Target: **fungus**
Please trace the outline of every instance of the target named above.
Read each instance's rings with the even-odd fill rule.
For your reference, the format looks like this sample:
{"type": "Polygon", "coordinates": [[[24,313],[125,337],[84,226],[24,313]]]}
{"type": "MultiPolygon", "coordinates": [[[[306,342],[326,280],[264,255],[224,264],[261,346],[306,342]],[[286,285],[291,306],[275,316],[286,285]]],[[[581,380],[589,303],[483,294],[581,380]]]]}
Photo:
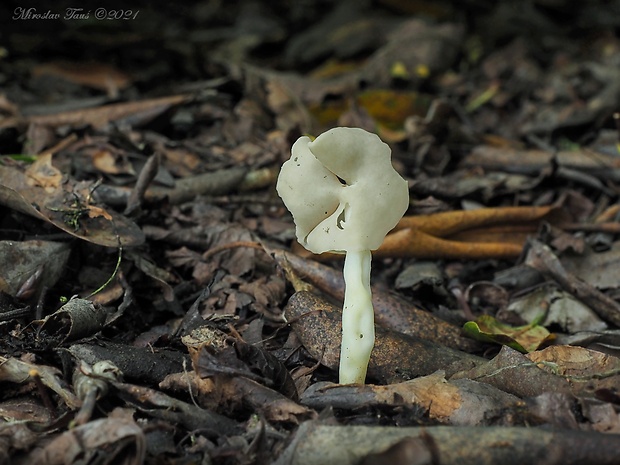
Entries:
{"type": "Polygon", "coordinates": [[[358,128],[338,127],[325,132],[312,141],[308,136],[302,136],[293,145],[290,159],[283,164],[277,182],[276,190],[295,219],[297,240],[312,253],[332,252],[345,254],[344,270],[345,292],[342,320],[342,335],[339,376],[340,384],[364,383],[371,352],[374,346],[374,314],[371,297],[370,281],[371,251],[379,248],[386,234],[393,229],[408,208],[409,198],[407,182],[395,171],[391,163],[391,150],[378,136],[358,128]]]}

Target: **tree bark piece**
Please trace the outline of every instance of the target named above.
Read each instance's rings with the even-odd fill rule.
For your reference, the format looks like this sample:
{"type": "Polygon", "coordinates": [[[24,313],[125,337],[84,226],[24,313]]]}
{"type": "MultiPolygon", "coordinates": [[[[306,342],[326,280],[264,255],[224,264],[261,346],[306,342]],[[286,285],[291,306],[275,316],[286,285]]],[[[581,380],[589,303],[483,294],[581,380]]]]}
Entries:
{"type": "Polygon", "coordinates": [[[617,465],[620,435],[586,432],[547,430],[537,428],[503,427],[453,427],[443,426],[426,428],[410,427],[327,426],[315,421],[305,422],[298,430],[292,443],[272,465],[355,465],[369,454],[383,452],[403,440],[410,438],[421,438],[429,451],[428,459],[422,463],[437,465],[519,465],[523,464],[568,465],[586,464],[591,465],[617,465]]]}
{"type": "MultiPolygon", "coordinates": [[[[375,347],[371,355],[368,371],[369,378],[379,380],[382,384],[401,381],[430,374],[438,370],[445,370],[447,377],[461,370],[466,370],[486,362],[485,359],[413,336],[377,327],[375,347]]],[[[285,315],[302,342],[311,355],[327,367],[336,370],[339,365],[339,356],[341,336],[341,310],[323,299],[306,291],[301,291],[293,295],[286,306],[285,315]]]]}
{"type": "MultiPolygon", "coordinates": [[[[474,351],[480,348],[481,344],[465,337],[461,336],[461,328],[439,318],[431,313],[418,308],[384,289],[372,285],[372,299],[375,315],[375,323],[379,326],[440,343],[451,348],[466,351],[474,351]]],[[[325,293],[340,301],[344,300],[344,281],[342,273],[328,266],[283,250],[267,250],[282,268],[288,269],[325,293]]]]}

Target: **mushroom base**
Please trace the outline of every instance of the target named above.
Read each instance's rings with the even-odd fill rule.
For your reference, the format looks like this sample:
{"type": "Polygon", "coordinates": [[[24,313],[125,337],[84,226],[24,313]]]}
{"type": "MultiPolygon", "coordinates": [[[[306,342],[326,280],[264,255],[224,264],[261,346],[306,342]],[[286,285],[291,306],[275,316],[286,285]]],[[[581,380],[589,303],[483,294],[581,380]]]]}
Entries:
{"type": "Polygon", "coordinates": [[[340,384],[364,384],[371,352],[374,346],[375,336],[374,313],[371,297],[370,281],[371,255],[370,249],[362,251],[348,251],[345,258],[344,269],[345,293],[342,320],[342,339],[340,359],[339,380],[340,384]]]}

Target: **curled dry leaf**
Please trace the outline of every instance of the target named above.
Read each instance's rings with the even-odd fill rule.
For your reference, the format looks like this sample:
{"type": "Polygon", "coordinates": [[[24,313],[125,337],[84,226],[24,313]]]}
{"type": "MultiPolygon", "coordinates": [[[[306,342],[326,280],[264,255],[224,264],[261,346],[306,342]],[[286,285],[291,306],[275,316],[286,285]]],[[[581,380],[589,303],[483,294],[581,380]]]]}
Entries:
{"type": "Polygon", "coordinates": [[[599,289],[617,288],[620,287],[620,275],[614,271],[619,267],[620,255],[620,243],[616,241],[613,243],[608,251],[597,253],[590,251],[586,251],[583,255],[573,256],[562,256],[560,259],[564,267],[589,284],[599,289]]]}
{"type": "Polygon", "coordinates": [[[468,230],[478,228],[501,225],[530,224],[548,218],[551,213],[558,213],[558,208],[553,206],[538,206],[534,207],[511,207],[483,208],[472,210],[461,210],[436,213],[427,215],[409,216],[403,217],[395,229],[415,228],[437,237],[445,237],[468,230]]]}
{"type": "Polygon", "coordinates": [[[296,388],[286,367],[271,354],[259,348],[231,338],[215,327],[205,326],[195,329],[190,335],[182,337],[190,352],[196,372],[202,379],[200,383],[210,380],[219,403],[235,410],[248,405],[263,412],[267,418],[273,421],[296,422],[314,416],[312,412],[289,398],[297,399],[296,388]]]}
{"type": "Polygon", "coordinates": [[[193,370],[168,375],[158,386],[163,390],[169,393],[187,393],[191,392],[196,403],[205,409],[215,411],[224,405],[225,393],[212,378],[202,378],[196,374],[193,370]]]}
{"type": "MultiPolygon", "coordinates": [[[[25,421],[11,421],[11,416],[4,416],[2,417],[10,421],[3,421],[0,425],[0,463],[4,465],[12,464],[11,458],[23,451],[29,450],[36,443],[38,436],[28,425],[25,421]]],[[[27,419],[33,419],[31,417],[27,419]]]]}
{"type": "Polygon", "coordinates": [[[45,319],[39,330],[38,339],[48,347],[56,346],[68,341],[72,341],[89,336],[92,336],[102,329],[106,320],[107,312],[104,308],[88,300],[75,298],[65,304],[55,312],[47,317],[45,319]]]}
{"type": "Polygon", "coordinates": [[[266,419],[272,422],[282,422],[295,424],[299,424],[308,420],[314,419],[318,416],[316,412],[309,408],[297,403],[274,390],[269,388],[250,379],[242,377],[236,377],[229,380],[235,394],[243,400],[243,404],[253,409],[262,413],[266,419]]]}
{"type": "Polygon", "coordinates": [[[559,428],[576,430],[585,425],[578,423],[576,413],[580,410],[577,404],[577,400],[573,395],[566,393],[546,392],[532,398],[528,398],[524,400],[527,406],[527,410],[528,420],[534,424],[547,424],[559,428]]]}
{"type": "Polygon", "coordinates": [[[508,305],[506,312],[517,315],[524,320],[530,322],[538,319],[541,325],[548,327],[556,324],[562,331],[572,334],[583,331],[601,331],[609,327],[591,309],[565,291],[557,289],[554,285],[541,286],[514,300],[508,305]]]}
{"type": "Polygon", "coordinates": [[[249,406],[262,412],[268,420],[278,422],[298,423],[302,420],[315,417],[315,413],[306,407],[298,404],[296,387],[287,368],[271,354],[259,348],[228,337],[219,329],[208,327],[202,327],[195,330],[189,335],[183,337],[183,341],[190,349],[194,368],[197,375],[212,382],[218,402],[235,410],[239,409],[243,406],[249,406]]]}
{"type": "Polygon", "coordinates": [[[16,465],[36,464],[43,463],[50,465],[69,465],[83,463],[85,458],[100,457],[104,459],[97,462],[103,465],[143,465],[146,453],[146,441],[144,433],[138,424],[131,420],[116,418],[107,418],[94,421],[83,425],[57,436],[52,440],[35,449],[22,460],[17,460],[16,465]]]}
{"type": "MultiPolygon", "coordinates": [[[[11,424],[15,425],[20,423],[25,425],[28,422],[43,424],[50,424],[55,419],[55,413],[46,408],[41,399],[32,397],[28,392],[21,395],[16,395],[10,387],[5,384],[3,391],[4,395],[11,398],[0,402],[0,414],[4,421],[2,424],[11,424]]],[[[0,427],[0,437],[2,437],[2,427],[0,427]]],[[[0,463],[7,463],[2,461],[0,455],[0,463]]],[[[2,445],[0,445],[0,450],[2,450],[2,445]]]]}
{"type": "MultiPolygon", "coordinates": [[[[403,217],[392,232],[387,235],[381,246],[374,254],[375,258],[388,257],[409,257],[435,259],[439,258],[462,259],[515,258],[521,254],[526,239],[535,233],[543,221],[558,224],[566,220],[566,212],[556,206],[537,206],[533,207],[510,207],[482,208],[474,210],[460,210],[429,214],[403,217]]],[[[303,256],[310,256],[300,250],[296,252],[303,256]]]]}
{"type": "Polygon", "coordinates": [[[542,221],[551,221],[562,214],[560,209],[554,206],[542,206],[540,207],[506,207],[451,211],[426,215],[408,216],[402,218],[396,227],[396,231],[388,235],[375,255],[390,257],[400,256],[422,258],[482,259],[487,258],[518,258],[528,234],[534,234],[542,221]]]}
{"type": "Polygon", "coordinates": [[[208,361],[209,357],[204,349],[199,353],[196,369],[197,374],[202,380],[192,385],[200,387],[206,387],[214,391],[209,396],[207,391],[197,398],[208,399],[208,405],[214,405],[213,399],[217,399],[217,408],[237,412],[249,407],[262,413],[267,420],[274,422],[282,422],[298,424],[304,420],[314,418],[317,414],[307,407],[300,404],[259,382],[260,378],[253,376],[251,372],[245,372],[233,366],[224,366],[222,362],[218,362],[223,366],[214,366],[214,361],[208,361]],[[211,384],[205,384],[207,380],[211,380],[211,384]]]}
{"type": "Polygon", "coordinates": [[[260,373],[264,377],[270,381],[275,389],[296,402],[298,399],[297,389],[289,371],[286,366],[271,353],[259,347],[240,341],[235,341],[235,347],[238,357],[247,364],[249,368],[260,373]]]}
{"type": "Polygon", "coordinates": [[[376,257],[413,257],[423,259],[470,259],[475,260],[495,258],[500,259],[509,259],[518,257],[522,250],[522,244],[517,244],[510,242],[467,242],[438,238],[419,230],[406,228],[388,235],[382,246],[377,250],[376,257]]]}

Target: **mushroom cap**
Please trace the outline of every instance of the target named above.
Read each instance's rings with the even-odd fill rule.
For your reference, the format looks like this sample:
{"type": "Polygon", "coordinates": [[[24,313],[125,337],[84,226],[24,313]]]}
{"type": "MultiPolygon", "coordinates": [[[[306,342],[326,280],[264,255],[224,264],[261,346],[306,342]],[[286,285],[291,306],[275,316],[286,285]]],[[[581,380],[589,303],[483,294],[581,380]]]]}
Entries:
{"type": "Polygon", "coordinates": [[[322,134],[313,141],[307,136],[300,137],[293,145],[291,157],[281,168],[276,187],[278,193],[293,216],[296,226],[296,238],[305,248],[314,253],[371,250],[379,248],[386,234],[393,229],[408,208],[409,195],[407,182],[396,172],[391,163],[391,150],[378,136],[359,128],[337,127],[322,134]]]}

